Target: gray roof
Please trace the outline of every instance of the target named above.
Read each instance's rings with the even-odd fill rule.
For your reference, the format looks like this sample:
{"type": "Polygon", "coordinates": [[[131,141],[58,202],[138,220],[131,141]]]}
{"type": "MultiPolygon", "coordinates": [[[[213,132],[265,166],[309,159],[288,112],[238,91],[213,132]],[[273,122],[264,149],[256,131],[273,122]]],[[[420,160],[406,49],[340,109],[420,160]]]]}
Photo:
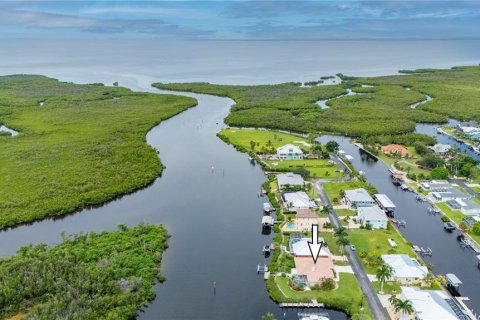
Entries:
{"type": "Polygon", "coordinates": [[[345,197],[349,199],[352,202],[375,202],[365,189],[361,188],[358,189],[350,190],[346,190],[345,193],[345,197]]]}
{"type": "Polygon", "coordinates": [[[277,148],[277,152],[279,153],[286,154],[303,154],[302,150],[297,146],[292,144],[288,144],[281,147],[277,148]]]}
{"type": "Polygon", "coordinates": [[[385,208],[396,208],[396,207],[392,201],[384,194],[375,194],[375,197],[380,204],[385,208]]]}
{"type": "Polygon", "coordinates": [[[462,208],[466,210],[479,209],[480,207],[480,205],[472,200],[467,198],[468,199],[457,199],[455,200],[462,208]]]}
{"type": "Polygon", "coordinates": [[[357,212],[359,217],[363,217],[366,220],[388,220],[387,216],[386,216],[385,212],[378,207],[376,206],[372,206],[374,207],[358,207],[357,212]]]}
{"type": "Polygon", "coordinates": [[[292,173],[287,173],[285,174],[281,174],[277,175],[277,179],[279,187],[280,186],[290,185],[293,186],[303,186],[304,184],[304,179],[300,175],[292,173]]]}
{"type": "Polygon", "coordinates": [[[442,196],[442,198],[450,198],[461,199],[465,199],[470,197],[469,195],[459,190],[450,187],[443,190],[434,192],[434,193],[438,194],[442,196]]]}

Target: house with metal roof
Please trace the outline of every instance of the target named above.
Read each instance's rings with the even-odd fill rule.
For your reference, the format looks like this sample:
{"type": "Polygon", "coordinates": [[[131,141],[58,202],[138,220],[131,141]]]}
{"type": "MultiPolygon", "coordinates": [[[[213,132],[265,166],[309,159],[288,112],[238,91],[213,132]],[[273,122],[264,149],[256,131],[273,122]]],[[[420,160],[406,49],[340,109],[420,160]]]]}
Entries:
{"type": "Polygon", "coordinates": [[[278,174],[277,177],[277,183],[280,189],[284,189],[287,186],[298,186],[303,187],[305,183],[305,182],[301,175],[296,174],[292,173],[287,173],[283,174],[278,174]]]}
{"type": "Polygon", "coordinates": [[[368,227],[372,229],[386,229],[388,222],[388,218],[383,210],[376,206],[370,207],[357,207],[357,222],[361,223],[364,227],[368,227]]]}
{"type": "Polygon", "coordinates": [[[301,209],[318,208],[314,200],[311,199],[305,192],[301,191],[297,192],[286,192],[282,194],[282,197],[284,202],[284,206],[290,211],[297,211],[301,209]]]}
{"type": "Polygon", "coordinates": [[[445,202],[450,200],[461,199],[469,199],[470,197],[471,196],[457,189],[450,187],[451,188],[447,188],[442,191],[431,192],[427,195],[432,201],[437,202],[445,202]]]}
{"type": "Polygon", "coordinates": [[[451,298],[444,292],[440,290],[425,290],[415,287],[401,287],[402,291],[400,298],[403,300],[405,299],[410,301],[414,310],[416,315],[416,319],[423,320],[450,320],[467,319],[460,305],[457,304],[455,300],[451,298]]]}
{"type": "Polygon", "coordinates": [[[350,190],[346,190],[345,193],[345,197],[344,197],[347,204],[353,207],[366,207],[373,206],[375,205],[375,201],[373,199],[369,194],[364,188],[360,188],[358,189],[350,190]]]}
{"type": "Polygon", "coordinates": [[[448,200],[447,203],[453,210],[460,210],[462,213],[467,215],[480,214],[480,205],[469,198],[464,199],[458,198],[450,200],[448,200]]]}
{"type": "Polygon", "coordinates": [[[447,181],[445,180],[432,180],[430,181],[421,181],[419,184],[420,187],[425,190],[431,192],[440,192],[445,191],[453,186],[447,181]]]}
{"type": "Polygon", "coordinates": [[[417,260],[405,254],[388,254],[384,255],[380,255],[385,264],[391,267],[393,271],[393,276],[395,280],[405,284],[407,283],[416,282],[425,278],[428,274],[428,270],[426,266],[422,266],[417,260]]]}
{"type": "Polygon", "coordinates": [[[292,144],[288,144],[286,145],[278,148],[277,151],[277,155],[280,160],[301,160],[305,157],[302,151],[298,146],[292,144]]]}

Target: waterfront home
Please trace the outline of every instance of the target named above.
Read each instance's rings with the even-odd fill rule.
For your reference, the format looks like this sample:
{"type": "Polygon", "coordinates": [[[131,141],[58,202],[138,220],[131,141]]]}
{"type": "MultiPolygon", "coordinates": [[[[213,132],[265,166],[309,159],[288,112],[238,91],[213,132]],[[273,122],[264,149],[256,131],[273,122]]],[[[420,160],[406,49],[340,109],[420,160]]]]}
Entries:
{"type": "MultiPolygon", "coordinates": [[[[328,247],[324,245],[321,249],[316,263],[315,264],[312,258],[308,243],[312,239],[301,234],[291,234],[289,246],[290,252],[294,257],[295,267],[292,271],[295,280],[296,277],[299,282],[303,279],[305,285],[310,286],[321,283],[323,281],[328,278],[333,279],[334,277],[334,264],[328,247]]],[[[324,238],[318,238],[318,241],[324,242],[324,238]]]]}
{"type": "Polygon", "coordinates": [[[444,157],[452,148],[450,145],[446,144],[436,144],[433,146],[429,147],[434,153],[440,156],[444,157]]]}
{"type": "Polygon", "coordinates": [[[398,156],[405,157],[407,158],[412,156],[412,153],[406,148],[400,145],[396,144],[388,144],[390,145],[383,146],[380,148],[381,152],[387,155],[392,156],[398,156]]]}
{"type": "Polygon", "coordinates": [[[302,151],[298,146],[290,144],[277,148],[277,155],[280,160],[301,160],[305,157],[302,151]]]}
{"type": "Polygon", "coordinates": [[[470,319],[466,316],[469,312],[459,300],[449,297],[444,291],[438,290],[425,290],[415,287],[401,287],[402,293],[399,298],[403,300],[408,300],[410,301],[415,312],[415,318],[421,320],[447,320],[470,319]]]}
{"type": "Polygon", "coordinates": [[[383,255],[380,255],[385,264],[391,267],[393,271],[393,276],[394,280],[398,281],[404,284],[408,284],[413,282],[417,282],[424,279],[428,275],[428,270],[426,266],[421,266],[417,260],[405,254],[387,254],[383,255]]]}
{"type": "Polygon", "coordinates": [[[292,221],[286,224],[283,229],[284,231],[307,232],[312,230],[312,225],[316,224],[320,226],[326,221],[326,219],[322,219],[317,216],[317,214],[309,209],[298,209],[296,214],[292,221]]]}
{"type": "Polygon", "coordinates": [[[370,207],[357,207],[357,215],[356,219],[358,223],[361,223],[364,227],[368,227],[372,229],[386,229],[388,222],[388,218],[383,210],[376,206],[370,207]]]}
{"type": "Polygon", "coordinates": [[[424,190],[431,192],[440,192],[445,191],[448,189],[452,188],[451,184],[448,181],[444,180],[432,180],[430,181],[421,181],[419,182],[419,186],[424,190]]]}
{"type": "Polygon", "coordinates": [[[454,188],[447,188],[442,191],[432,192],[429,193],[428,196],[432,201],[437,202],[445,202],[450,200],[461,199],[467,199],[471,197],[467,194],[461,191],[454,188]]]}
{"type": "Polygon", "coordinates": [[[284,203],[284,207],[288,209],[290,211],[297,211],[301,209],[318,208],[314,200],[310,199],[310,198],[305,192],[301,191],[297,192],[290,192],[282,193],[282,198],[284,203]]]}
{"type": "Polygon", "coordinates": [[[480,214],[480,205],[468,198],[465,199],[457,198],[456,199],[448,200],[447,203],[453,210],[460,210],[462,213],[467,215],[480,214]]]}
{"type": "Polygon", "coordinates": [[[369,194],[364,188],[358,188],[360,189],[347,190],[345,191],[345,195],[344,197],[346,204],[351,206],[352,207],[367,207],[375,205],[375,201],[373,199],[369,194]]]}
{"type": "Polygon", "coordinates": [[[292,173],[287,173],[283,174],[278,174],[277,177],[277,182],[279,189],[283,189],[288,186],[295,187],[303,187],[305,183],[305,182],[301,175],[296,174],[292,173]]]}

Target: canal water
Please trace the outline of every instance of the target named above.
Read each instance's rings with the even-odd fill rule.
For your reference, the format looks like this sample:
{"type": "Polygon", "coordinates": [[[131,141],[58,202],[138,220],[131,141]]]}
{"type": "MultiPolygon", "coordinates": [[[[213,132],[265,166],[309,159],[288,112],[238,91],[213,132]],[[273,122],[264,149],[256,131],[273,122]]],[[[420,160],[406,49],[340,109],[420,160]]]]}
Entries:
{"type": "MultiPolygon", "coordinates": [[[[426,134],[432,136],[436,138],[438,143],[444,144],[448,144],[459,149],[475,159],[480,161],[480,156],[471,149],[464,143],[456,140],[452,137],[448,135],[439,133],[437,130],[438,126],[429,124],[417,124],[416,128],[416,132],[426,134]]],[[[448,122],[448,126],[456,126],[459,122],[451,118],[448,122]]]]}
{"type": "MultiPolygon", "coordinates": [[[[338,141],[341,150],[354,157],[352,163],[357,170],[364,172],[367,182],[376,186],[379,192],[387,195],[396,205],[395,218],[406,221],[406,227],[400,227],[400,231],[409,242],[420,247],[428,247],[432,249],[433,253],[432,257],[424,257],[425,263],[432,263],[434,267],[433,272],[438,274],[455,273],[463,283],[460,292],[471,299],[465,303],[476,312],[480,312],[480,271],[477,267],[475,252],[469,248],[461,248],[456,238],[459,234],[457,230],[451,233],[444,231],[443,224],[439,216],[429,215],[427,211],[428,204],[416,201],[414,193],[405,191],[394,185],[391,181],[388,167],[382,162],[377,160],[361,150],[350,142],[347,138],[335,136],[323,136],[318,139],[322,144],[330,140],[338,141]]],[[[429,129],[424,125],[423,129],[429,132],[436,129],[431,124],[429,129]]]]}
{"type": "MultiPolygon", "coordinates": [[[[56,220],[47,220],[9,230],[0,233],[0,255],[11,255],[22,245],[43,243],[54,244],[61,241],[61,232],[68,234],[91,231],[111,230],[122,224],[133,226],[143,221],[164,224],[172,236],[163,258],[162,274],[166,276],[167,281],[154,287],[158,297],[140,314],[140,319],[260,319],[264,313],[273,312],[279,319],[283,319],[283,314],[278,306],[268,296],[262,274],[257,276],[256,265],[265,261],[261,253],[262,245],[272,242],[272,235],[262,235],[261,220],[263,199],[257,195],[262,183],[266,180],[261,168],[251,164],[246,154],[242,154],[216,137],[233,101],[225,98],[194,94],[184,94],[197,98],[198,106],[161,123],[147,134],[147,142],[160,151],[160,157],[166,168],[160,178],[147,188],[109,203],[99,208],[87,210],[56,220]],[[215,292],[213,282],[217,282],[215,292]]],[[[345,313],[329,311],[332,319],[346,319],[345,313]]],[[[287,319],[295,319],[295,312],[291,311],[287,314],[287,319]]]]}

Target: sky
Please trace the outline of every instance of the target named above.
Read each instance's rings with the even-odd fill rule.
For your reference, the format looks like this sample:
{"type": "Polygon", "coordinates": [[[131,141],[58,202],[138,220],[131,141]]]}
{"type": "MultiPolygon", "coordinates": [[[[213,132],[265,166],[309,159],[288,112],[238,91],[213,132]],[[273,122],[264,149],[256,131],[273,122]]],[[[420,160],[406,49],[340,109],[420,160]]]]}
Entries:
{"type": "Polygon", "coordinates": [[[386,39],[480,39],[480,1],[449,1],[445,0],[425,1],[406,1],[402,0],[382,1],[361,1],[355,0],[343,1],[329,0],[307,1],[240,1],[83,1],[1,0],[0,5],[0,38],[52,39],[89,39],[134,38],[147,39],[151,38],[217,40],[291,40],[386,39]]]}

